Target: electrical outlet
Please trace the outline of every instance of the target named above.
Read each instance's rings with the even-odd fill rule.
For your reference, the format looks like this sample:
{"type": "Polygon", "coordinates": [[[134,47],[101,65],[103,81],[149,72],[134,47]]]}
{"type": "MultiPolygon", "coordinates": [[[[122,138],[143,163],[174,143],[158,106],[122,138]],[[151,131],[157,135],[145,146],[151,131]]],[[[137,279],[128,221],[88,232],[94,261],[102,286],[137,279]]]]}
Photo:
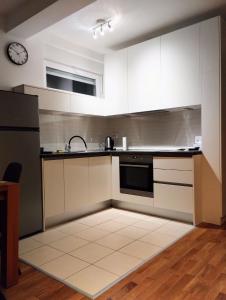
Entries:
{"type": "Polygon", "coordinates": [[[202,136],[195,136],[195,145],[201,147],[202,143],[202,136]]]}

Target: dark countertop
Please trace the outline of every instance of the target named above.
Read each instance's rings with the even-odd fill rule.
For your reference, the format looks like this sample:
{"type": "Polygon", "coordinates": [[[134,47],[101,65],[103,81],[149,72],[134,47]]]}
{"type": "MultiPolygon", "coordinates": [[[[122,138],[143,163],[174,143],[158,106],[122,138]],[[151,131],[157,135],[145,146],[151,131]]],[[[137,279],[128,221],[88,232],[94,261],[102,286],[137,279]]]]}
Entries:
{"type": "Polygon", "coordinates": [[[59,159],[79,158],[84,157],[106,156],[110,155],[115,156],[119,156],[123,154],[129,154],[140,155],[138,154],[155,156],[170,157],[191,157],[194,155],[202,154],[202,151],[198,150],[187,151],[175,150],[143,150],[114,150],[110,151],[98,150],[91,150],[89,151],[83,151],[69,152],[55,153],[42,153],[40,156],[41,158],[46,160],[59,159]]]}

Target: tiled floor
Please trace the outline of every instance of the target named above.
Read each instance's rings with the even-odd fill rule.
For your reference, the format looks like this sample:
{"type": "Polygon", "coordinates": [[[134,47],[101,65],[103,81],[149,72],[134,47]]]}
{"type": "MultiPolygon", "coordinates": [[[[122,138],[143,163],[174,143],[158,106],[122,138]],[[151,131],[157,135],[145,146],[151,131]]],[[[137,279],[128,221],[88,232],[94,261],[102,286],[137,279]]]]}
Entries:
{"type": "Polygon", "coordinates": [[[186,224],[131,212],[112,208],[57,227],[53,229],[21,241],[19,249],[21,259],[42,271],[61,281],[91,298],[96,297],[151,258],[159,253],[191,230],[193,226],[186,224]]]}

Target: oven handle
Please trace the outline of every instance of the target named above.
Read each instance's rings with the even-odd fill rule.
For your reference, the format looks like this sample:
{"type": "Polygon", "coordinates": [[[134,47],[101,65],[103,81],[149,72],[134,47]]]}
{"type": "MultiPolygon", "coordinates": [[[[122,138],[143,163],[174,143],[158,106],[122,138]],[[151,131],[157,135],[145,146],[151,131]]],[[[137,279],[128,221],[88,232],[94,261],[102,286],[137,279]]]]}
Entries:
{"type": "Polygon", "coordinates": [[[139,164],[141,165],[130,164],[120,163],[120,168],[121,166],[125,167],[129,167],[142,168],[150,168],[150,165],[145,165],[139,164]]]}

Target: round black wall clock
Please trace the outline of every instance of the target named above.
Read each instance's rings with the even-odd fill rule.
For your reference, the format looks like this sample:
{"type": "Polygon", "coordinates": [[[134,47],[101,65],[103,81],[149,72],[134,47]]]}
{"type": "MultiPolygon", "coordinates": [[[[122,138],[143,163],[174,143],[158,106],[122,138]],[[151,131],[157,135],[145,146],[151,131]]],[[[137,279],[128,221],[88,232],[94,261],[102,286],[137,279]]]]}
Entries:
{"type": "Polygon", "coordinates": [[[7,54],[10,61],[17,65],[21,65],[25,64],[28,60],[28,53],[25,47],[21,44],[16,42],[13,42],[9,44],[7,48],[7,54]]]}

